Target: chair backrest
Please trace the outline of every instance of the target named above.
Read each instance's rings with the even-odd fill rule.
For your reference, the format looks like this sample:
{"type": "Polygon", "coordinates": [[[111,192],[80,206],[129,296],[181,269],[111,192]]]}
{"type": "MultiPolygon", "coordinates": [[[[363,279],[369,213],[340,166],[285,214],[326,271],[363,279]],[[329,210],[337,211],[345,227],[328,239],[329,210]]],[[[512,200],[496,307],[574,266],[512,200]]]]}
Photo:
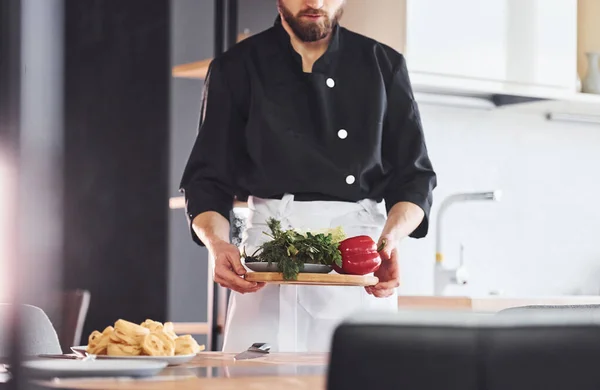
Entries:
{"type": "Polygon", "coordinates": [[[75,290],[63,293],[62,306],[62,314],[61,325],[59,331],[59,338],[63,352],[70,352],[70,347],[82,344],[82,334],[90,302],[90,292],[85,290],[75,290]]]}
{"type": "Polygon", "coordinates": [[[341,324],[334,333],[332,344],[327,384],[327,388],[335,390],[368,389],[412,389],[478,390],[478,359],[477,336],[469,329],[460,327],[434,326],[429,322],[427,326],[419,316],[415,322],[410,322],[405,318],[383,314],[359,316],[341,324]]]}
{"type": "Polygon", "coordinates": [[[31,303],[43,309],[50,319],[56,330],[60,341],[61,347],[64,353],[70,353],[71,346],[81,345],[82,341],[82,334],[90,303],[90,293],[86,290],[70,290],[52,294],[45,298],[31,303]]]}
{"type": "Polygon", "coordinates": [[[48,316],[38,307],[27,305],[22,305],[0,304],[0,361],[6,361],[10,353],[11,342],[12,334],[9,333],[10,325],[16,307],[19,311],[19,315],[21,322],[20,330],[21,336],[21,351],[24,356],[35,356],[41,354],[61,354],[61,348],[57,334],[48,316]]]}
{"type": "Polygon", "coordinates": [[[600,357],[600,312],[596,311],[563,310],[541,310],[527,315],[506,313],[502,315],[462,312],[449,313],[440,311],[402,312],[395,314],[371,314],[350,319],[337,328],[333,338],[327,384],[330,390],[375,388],[398,389],[496,390],[563,389],[594,390],[600,388],[600,372],[597,368],[600,357]]]}

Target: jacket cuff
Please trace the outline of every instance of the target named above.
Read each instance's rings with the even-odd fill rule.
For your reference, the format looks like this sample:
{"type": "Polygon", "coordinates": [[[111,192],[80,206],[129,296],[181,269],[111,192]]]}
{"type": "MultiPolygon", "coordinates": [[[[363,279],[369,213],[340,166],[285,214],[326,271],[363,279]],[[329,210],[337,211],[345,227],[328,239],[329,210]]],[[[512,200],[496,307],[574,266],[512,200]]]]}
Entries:
{"type": "Polygon", "coordinates": [[[430,215],[433,200],[431,194],[422,194],[414,192],[409,193],[404,193],[391,197],[387,197],[385,200],[387,212],[389,213],[392,207],[399,202],[410,202],[420,207],[424,212],[424,216],[420,224],[413,232],[409,234],[409,237],[414,238],[424,238],[427,234],[429,229],[430,215]]]}
{"type": "Polygon", "coordinates": [[[186,193],[185,197],[186,203],[185,211],[189,229],[193,240],[195,243],[202,247],[206,246],[204,242],[202,242],[193,229],[193,221],[196,216],[205,212],[213,211],[218,213],[231,222],[231,211],[233,207],[233,198],[217,198],[198,193],[190,194],[186,193]]]}

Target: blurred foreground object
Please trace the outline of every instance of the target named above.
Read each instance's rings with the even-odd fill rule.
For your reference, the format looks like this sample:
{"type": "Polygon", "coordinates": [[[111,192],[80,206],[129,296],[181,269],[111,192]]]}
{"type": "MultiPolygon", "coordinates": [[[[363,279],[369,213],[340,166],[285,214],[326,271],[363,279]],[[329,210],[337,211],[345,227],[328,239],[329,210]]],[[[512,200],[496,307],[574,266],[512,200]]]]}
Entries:
{"type": "MultiPolygon", "coordinates": [[[[4,333],[8,340],[12,378],[9,384],[11,388],[25,388],[26,382],[21,378],[20,363],[21,352],[29,353],[27,341],[32,339],[31,328],[43,324],[39,311],[31,312],[17,309],[32,306],[19,306],[23,302],[35,302],[60,285],[62,234],[62,173],[63,95],[64,83],[63,48],[64,0],[2,0],[0,6],[0,156],[4,163],[3,172],[10,172],[11,184],[1,188],[4,210],[10,215],[5,219],[2,240],[6,244],[2,250],[4,278],[12,282],[2,301],[13,303],[7,307],[4,333]]],[[[34,331],[36,340],[45,339],[41,333],[34,331]]]]}
{"type": "Polygon", "coordinates": [[[600,312],[566,308],[559,311],[545,310],[498,315],[462,312],[427,311],[403,312],[394,315],[376,314],[357,316],[338,327],[334,337],[327,389],[339,389],[392,388],[464,390],[497,389],[523,390],[528,389],[575,389],[580,390],[597,389],[600,382],[600,371],[596,369],[600,356],[600,312]]]}

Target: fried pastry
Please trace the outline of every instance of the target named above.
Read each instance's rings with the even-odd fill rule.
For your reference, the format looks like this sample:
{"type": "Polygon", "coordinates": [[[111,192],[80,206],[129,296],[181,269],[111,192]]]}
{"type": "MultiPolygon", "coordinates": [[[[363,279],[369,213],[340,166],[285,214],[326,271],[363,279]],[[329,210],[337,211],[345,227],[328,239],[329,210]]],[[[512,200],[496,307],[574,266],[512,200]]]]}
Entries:
{"type": "Polygon", "coordinates": [[[164,327],[162,323],[148,319],[142,323],[141,326],[146,328],[153,332],[163,331],[164,327]]]}
{"type": "Polygon", "coordinates": [[[196,354],[205,348],[199,346],[196,340],[190,335],[179,336],[175,341],[175,355],[181,355],[196,354]]]}
{"type": "Polygon", "coordinates": [[[170,356],[194,354],[204,350],[204,346],[199,346],[191,335],[178,336],[174,330],[174,324],[170,322],[162,323],[148,319],[139,325],[125,320],[120,319],[115,322],[114,326],[108,326],[102,332],[94,331],[88,336],[88,344],[86,350],[89,354],[115,356],[137,356],[141,355],[150,356],[170,356]]]}
{"type": "Polygon", "coordinates": [[[160,332],[154,332],[149,334],[144,337],[142,344],[143,351],[145,355],[152,356],[175,356],[175,342],[167,335],[162,331],[160,332]]]}
{"type": "Polygon", "coordinates": [[[171,322],[166,322],[164,325],[163,330],[166,334],[174,340],[178,337],[176,333],[174,331],[174,324],[171,322]]]}
{"type": "Polygon", "coordinates": [[[134,346],[139,345],[144,336],[150,333],[150,330],[134,323],[122,320],[118,320],[115,324],[114,330],[110,337],[113,342],[118,343],[134,346]]]}
{"type": "Polygon", "coordinates": [[[142,354],[142,349],[140,345],[128,345],[110,342],[108,345],[107,350],[107,356],[138,356],[142,354]]]}

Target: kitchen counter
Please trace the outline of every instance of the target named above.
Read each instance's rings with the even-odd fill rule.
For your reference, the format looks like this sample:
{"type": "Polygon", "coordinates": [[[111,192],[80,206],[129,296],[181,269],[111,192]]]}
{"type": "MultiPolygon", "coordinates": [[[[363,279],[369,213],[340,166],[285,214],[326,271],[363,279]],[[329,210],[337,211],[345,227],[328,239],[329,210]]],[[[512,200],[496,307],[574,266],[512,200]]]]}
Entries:
{"type": "Polygon", "coordinates": [[[113,390],[162,389],[176,389],[180,390],[197,389],[231,390],[235,389],[270,390],[282,388],[293,390],[320,390],[326,388],[326,372],[329,354],[307,353],[273,353],[267,356],[256,359],[237,361],[233,359],[234,354],[230,354],[214,352],[202,352],[190,363],[174,367],[168,367],[156,377],[144,379],[61,379],[48,382],[38,382],[42,387],[49,388],[94,390],[99,389],[113,390]]]}
{"type": "Polygon", "coordinates": [[[515,307],[533,305],[569,305],[596,304],[600,305],[600,296],[547,296],[525,297],[507,297],[499,296],[479,297],[457,296],[398,296],[398,305],[399,309],[423,309],[460,310],[484,312],[497,312],[508,308],[515,307]]]}

